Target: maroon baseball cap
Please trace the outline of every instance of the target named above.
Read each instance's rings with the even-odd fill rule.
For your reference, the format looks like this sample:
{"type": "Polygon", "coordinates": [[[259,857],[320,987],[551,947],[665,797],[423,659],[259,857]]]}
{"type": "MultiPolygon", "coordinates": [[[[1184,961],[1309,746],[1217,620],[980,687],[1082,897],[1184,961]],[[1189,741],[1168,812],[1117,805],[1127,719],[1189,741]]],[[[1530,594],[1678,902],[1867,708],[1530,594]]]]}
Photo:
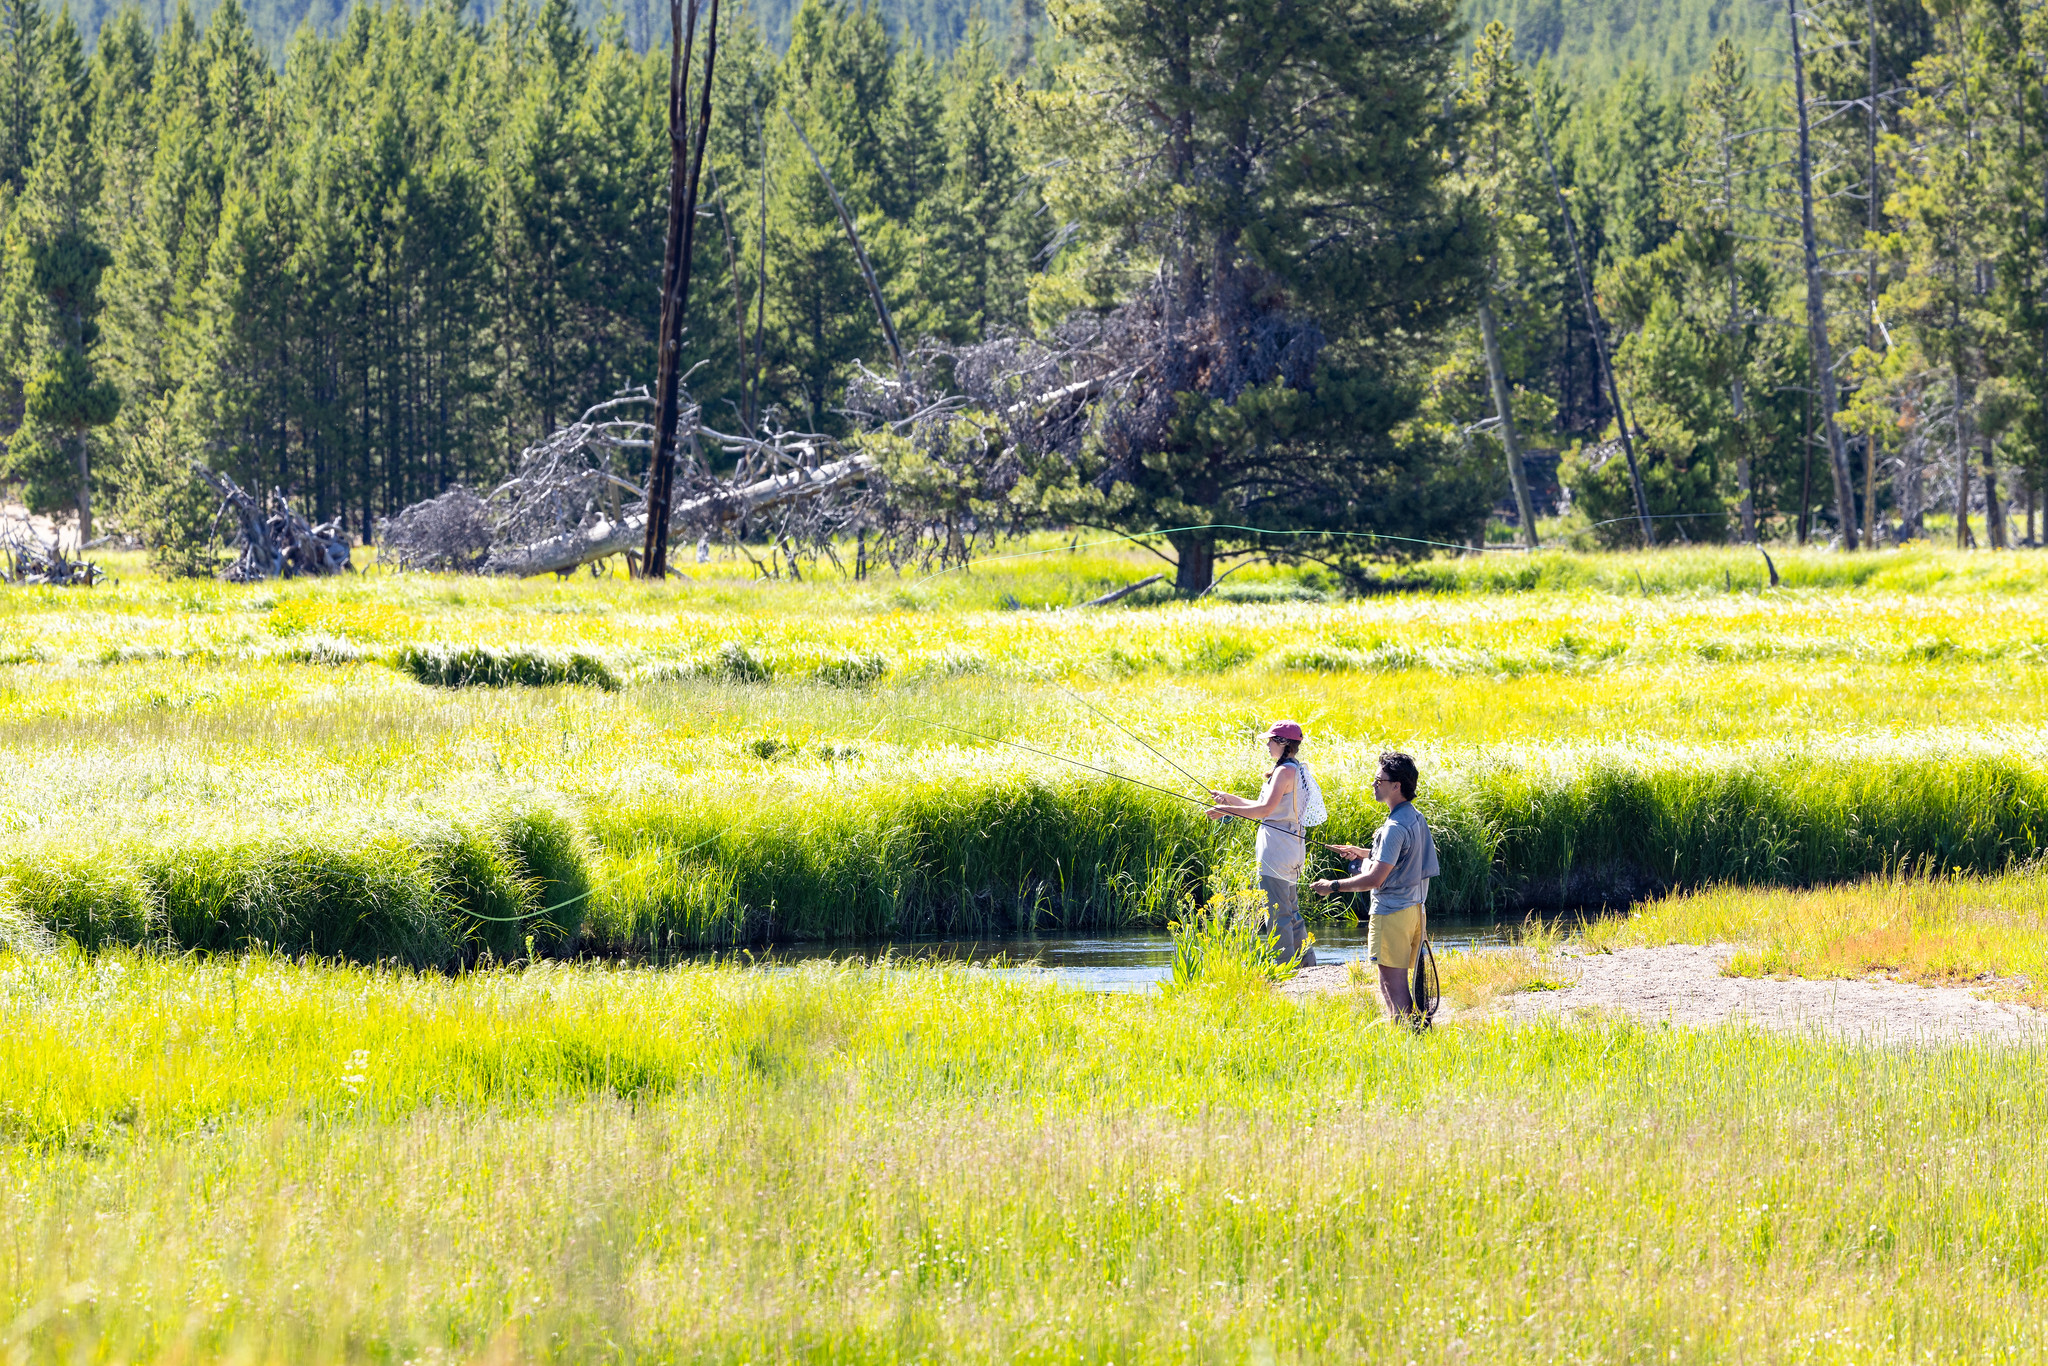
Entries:
{"type": "Polygon", "coordinates": [[[1277,739],[1285,741],[1300,742],[1305,739],[1302,727],[1296,722],[1289,720],[1275,721],[1260,738],[1265,739],[1277,739]]]}

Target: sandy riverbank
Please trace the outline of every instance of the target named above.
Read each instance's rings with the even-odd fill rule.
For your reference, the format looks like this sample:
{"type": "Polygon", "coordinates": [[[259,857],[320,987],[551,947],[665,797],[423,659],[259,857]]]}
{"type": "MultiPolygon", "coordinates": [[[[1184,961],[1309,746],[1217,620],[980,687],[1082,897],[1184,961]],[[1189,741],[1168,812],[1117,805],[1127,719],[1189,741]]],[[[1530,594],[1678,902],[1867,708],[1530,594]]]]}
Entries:
{"type": "MultiPolygon", "coordinates": [[[[1699,1026],[1735,1021],[1892,1043],[1973,1041],[2014,1043],[2048,1041],[2048,1017],[2023,1005],[1987,999],[1979,988],[1956,986],[1932,987],[1880,979],[1826,980],[1727,977],[1722,970],[1736,949],[1729,945],[1696,946],[1678,945],[1592,953],[1563,951],[1556,957],[1562,976],[1577,980],[1564,989],[1513,993],[1483,1007],[1459,1013],[1448,1008],[1439,1019],[1487,1017],[1521,1021],[1612,1012],[1650,1023],[1699,1026]]],[[[1352,989],[1347,964],[1307,969],[1281,988],[1286,995],[1299,996],[1352,989]]]]}

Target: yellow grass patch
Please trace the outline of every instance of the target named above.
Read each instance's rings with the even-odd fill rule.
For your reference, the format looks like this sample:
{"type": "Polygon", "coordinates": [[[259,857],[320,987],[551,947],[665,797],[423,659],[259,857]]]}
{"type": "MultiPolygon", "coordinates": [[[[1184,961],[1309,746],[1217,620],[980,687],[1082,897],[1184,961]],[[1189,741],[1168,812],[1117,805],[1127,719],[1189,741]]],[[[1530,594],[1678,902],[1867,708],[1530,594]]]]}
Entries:
{"type": "Polygon", "coordinates": [[[1979,984],[1998,996],[2048,1007],[2048,871],[2036,864],[1995,878],[1885,878],[1839,887],[1798,890],[1770,890],[1717,887],[1648,904],[1626,919],[1592,925],[1585,934],[1588,945],[1604,948],[1675,943],[1731,942],[1742,946],[1726,970],[1737,976],[1789,975],[1816,978],[1848,978],[1881,975],[1902,981],[1954,985],[1979,984]]]}

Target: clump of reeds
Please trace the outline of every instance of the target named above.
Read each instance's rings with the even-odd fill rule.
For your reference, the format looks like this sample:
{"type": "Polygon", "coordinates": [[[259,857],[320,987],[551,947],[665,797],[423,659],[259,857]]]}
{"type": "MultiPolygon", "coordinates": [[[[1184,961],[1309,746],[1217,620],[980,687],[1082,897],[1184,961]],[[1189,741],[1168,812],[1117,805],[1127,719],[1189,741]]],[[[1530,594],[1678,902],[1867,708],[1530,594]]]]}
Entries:
{"type": "Polygon", "coordinates": [[[413,830],[325,831],[267,839],[239,836],[168,844],[133,841],[83,847],[47,840],[0,855],[0,915],[25,928],[70,939],[89,949],[150,944],[213,953],[257,950],[426,967],[457,967],[487,957],[500,961],[574,949],[593,886],[582,838],[565,818],[549,810],[524,810],[472,823],[434,823],[413,830]]]}
{"type": "Polygon", "coordinates": [[[562,652],[515,647],[407,645],[394,652],[393,662],[399,669],[421,682],[440,687],[589,685],[612,691],[624,685],[616,672],[600,658],[584,651],[562,652]]]}

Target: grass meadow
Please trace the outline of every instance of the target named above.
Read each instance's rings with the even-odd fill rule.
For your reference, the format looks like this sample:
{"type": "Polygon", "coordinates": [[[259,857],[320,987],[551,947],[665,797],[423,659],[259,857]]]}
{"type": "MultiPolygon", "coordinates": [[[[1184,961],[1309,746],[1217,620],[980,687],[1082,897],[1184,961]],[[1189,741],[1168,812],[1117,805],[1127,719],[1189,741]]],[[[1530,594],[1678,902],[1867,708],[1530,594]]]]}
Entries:
{"type": "Polygon", "coordinates": [[[518,584],[396,574],[247,587],[123,581],[88,593],[14,589],[0,596],[0,738],[12,770],[0,804],[0,932],[210,949],[247,946],[434,965],[566,951],[653,958],[722,944],[1161,925],[1221,862],[1246,857],[1248,831],[1210,827],[1191,803],[1064,762],[1058,755],[1189,794],[1194,785],[1118,727],[1120,721],[1196,776],[1244,787],[1264,764],[1254,733],[1282,713],[1308,725],[1308,758],[1332,794],[1332,840],[1361,841],[1376,820],[1365,797],[1381,747],[1415,751],[1446,862],[1432,903],[1453,914],[1521,915],[1713,884],[1807,886],[1912,866],[1990,874],[2034,856],[2044,802],[2048,574],[2028,555],[1785,556],[1778,589],[1761,586],[1761,557],[1708,551],[1647,557],[1487,556],[1401,571],[1430,590],[1338,600],[1317,574],[1248,567],[1204,600],[1083,610],[1072,603],[1147,571],[1140,553],[1098,549],[990,559],[965,572],[848,582],[765,580],[744,560],[712,563],[662,586],[592,578],[518,584]]]}
{"type": "Polygon", "coordinates": [[[1077,604],[1152,571],[1138,551],[1047,544],[958,574],[791,582],[718,560],[661,586],[586,577],[526,584],[392,575],[250,587],[121,580],[90,592],[0,589],[0,1359],[9,1362],[1777,1362],[2036,1361],[2048,1356],[2048,1098],[2042,1045],[1881,1047],[1750,1028],[1674,1029],[1613,1020],[1509,1027],[1475,1012],[1421,1037],[1387,1027],[1363,989],[1295,1002],[1233,978],[1135,996],[1080,991],[1035,972],[875,957],[794,965],[756,957],[777,942],[1159,925],[1242,873],[1251,840],[1164,791],[1194,786],[1117,722],[1194,774],[1248,790],[1263,766],[1256,730],[1281,714],[1304,721],[1338,840],[1363,841],[1378,750],[1414,751],[1445,864],[1432,909],[1502,916],[1634,907],[1570,930],[1532,920],[1520,951],[1448,957],[1445,991],[1459,1005],[1553,984],[1554,948],[1735,940],[1737,973],[1899,977],[2048,1004],[2048,874],[2039,862],[2048,785],[2048,560],[1928,551],[1780,556],[1776,589],[1755,555],[1481,556],[1389,570],[1383,592],[1343,598],[1317,573],[1248,566],[1202,600],[1077,604]]]}

